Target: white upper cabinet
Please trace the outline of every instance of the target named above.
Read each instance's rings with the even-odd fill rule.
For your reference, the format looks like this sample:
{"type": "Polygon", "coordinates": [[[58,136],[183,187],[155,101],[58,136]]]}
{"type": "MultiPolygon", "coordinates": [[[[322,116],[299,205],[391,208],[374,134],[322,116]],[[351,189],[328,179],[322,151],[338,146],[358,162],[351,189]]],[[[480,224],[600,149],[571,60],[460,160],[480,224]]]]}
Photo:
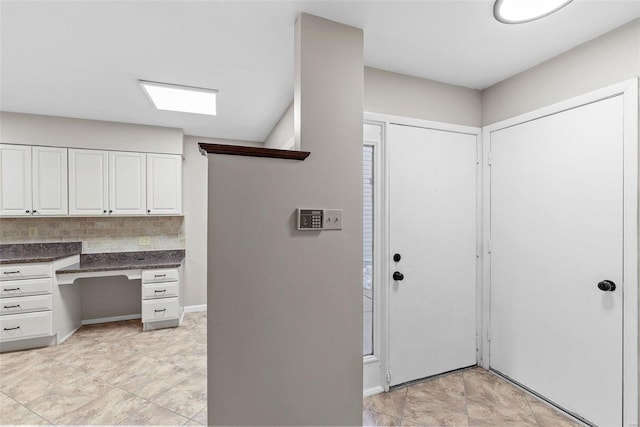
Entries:
{"type": "Polygon", "coordinates": [[[109,175],[108,164],[109,156],[107,151],[76,149],[69,149],[69,213],[72,215],[107,215],[109,210],[108,205],[108,181],[109,175]]]}
{"type": "Polygon", "coordinates": [[[146,153],[124,152],[109,152],[109,212],[116,215],[144,215],[146,211],[146,153]]]}
{"type": "Polygon", "coordinates": [[[67,148],[45,147],[40,147],[36,146],[32,148],[32,192],[33,208],[32,213],[35,215],[66,215],[68,212],[68,195],[67,148]]]}
{"type": "Polygon", "coordinates": [[[153,215],[178,215],[182,213],[182,156],[177,155],[148,153],[147,156],[147,213],[153,215]]]}
{"type": "Polygon", "coordinates": [[[146,154],[133,152],[116,152],[80,149],[69,149],[69,202],[71,215],[145,215],[146,209],[146,154]]]}
{"type": "Polygon", "coordinates": [[[67,191],[67,148],[46,147],[0,144],[0,215],[6,216],[59,215],[64,215],[68,214],[67,191]]]}
{"type": "Polygon", "coordinates": [[[0,149],[0,215],[16,216],[31,215],[32,206],[31,161],[31,146],[9,145],[1,144],[0,149]]]}

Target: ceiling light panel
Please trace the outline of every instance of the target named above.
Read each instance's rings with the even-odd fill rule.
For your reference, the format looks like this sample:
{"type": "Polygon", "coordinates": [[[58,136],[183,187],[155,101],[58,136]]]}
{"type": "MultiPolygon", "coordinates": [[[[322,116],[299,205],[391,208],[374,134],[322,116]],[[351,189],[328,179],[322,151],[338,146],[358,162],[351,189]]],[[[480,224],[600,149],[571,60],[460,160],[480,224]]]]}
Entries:
{"type": "Polygon", "coordinates": [[[494,4],[494,15],[497,20],[501,22],[511,24],[528,22],[539,19],[557,11],[567,5],[574,0],[496,0],[494,4]]]}
{"type": "Polygon", "coordinates": [[[139,82],[151,101],[157,109],[162,110],[174,111],[210,115],[216,115],[216,100],[218,91],[216,90],[185,86],[140,80],[139,82]]]}

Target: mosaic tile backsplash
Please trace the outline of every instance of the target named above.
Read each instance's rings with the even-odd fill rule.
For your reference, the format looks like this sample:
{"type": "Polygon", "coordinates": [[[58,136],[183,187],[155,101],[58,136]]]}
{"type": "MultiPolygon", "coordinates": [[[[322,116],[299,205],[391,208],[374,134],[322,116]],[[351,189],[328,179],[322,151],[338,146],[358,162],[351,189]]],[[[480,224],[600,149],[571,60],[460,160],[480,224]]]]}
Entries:
{"type": "Polygon", "coordinates": [[[83,253],[90,253],[134,251],[169,249],[185,249],[184,226],[184,217],[111,217],[89,218],[68,217],[52,218],[0,218],[0,244],[17,243],[79,241],[83,242],[83,253]],[[149,245],[140,245],[141,237],[149,240],[149,245]]]}

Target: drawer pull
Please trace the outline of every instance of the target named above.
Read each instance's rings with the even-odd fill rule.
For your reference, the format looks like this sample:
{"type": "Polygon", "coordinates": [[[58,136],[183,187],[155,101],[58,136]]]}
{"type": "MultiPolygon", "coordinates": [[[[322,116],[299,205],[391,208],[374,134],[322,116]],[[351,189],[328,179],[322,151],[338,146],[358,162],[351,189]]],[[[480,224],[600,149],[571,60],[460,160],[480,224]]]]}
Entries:
{"type": "Polygon", "coordinates": [[[154,278],[157,278],[166,277],[166,274],[158,274],[154,275],[154,278]]]}
{"type": "Polygon", "coordinates": [[[20,273],[20,270],[16,270],[18,271],[6,271],[2,273],[4,274],[16,274],[20,273]]]}
{"type": "Polygon", "coordinates": [[[166,293],[166,289],[162,290],[154,290],[154,293],[166,293]]]}
{"type": "Polygon", "coordinates": [[[3,289],[3,292],[15,291],[19,291],[21,289],[18,287],[16,288],[7,288],[3,289]]]}
{"type": "Polygon", "coordinates": [[[18,305],[13,305],[9,306],[5,305],[4,308],[5,309],[17,308],[21,307],[20,304],[16,304],[18,305]]]}
{"type": "Polygon", "coordinates": [[[166,310],[167,309],[163,309],[159,310],[157,309],[153,311],[157,313],[160,312],[165,312],[166,310]]]}
{"type": "Polygon", "coordinates": [[[7,328],[3,328],[3,331],[8,331],[20,329],[20,326],[15,326],[17,327],[7,328]]]}

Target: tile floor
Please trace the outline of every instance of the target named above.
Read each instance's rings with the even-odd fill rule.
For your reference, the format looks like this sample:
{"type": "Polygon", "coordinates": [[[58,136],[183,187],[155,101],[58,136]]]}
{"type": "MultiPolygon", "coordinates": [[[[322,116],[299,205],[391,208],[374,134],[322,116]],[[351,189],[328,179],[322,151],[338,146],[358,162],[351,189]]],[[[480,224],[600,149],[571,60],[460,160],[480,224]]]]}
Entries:
{"type": "Polygon", "coordinates": [[[514,426],[564,427],[581,425],[536,398],[481,368],[471,369],[446,375],[421,383],[364,399],[363,412],[363,425],[368,426],[496,426],[503,427],[514,426]]]}
{"type": "Polygon", "coordinates": [[[60,346],[0,354],[0,424],[111,425],[207,425],[206,362],[206,313],[187,313],[182,327],[165,329],[142,333],[142,326],[139,320],[84,326],[60,346]]]}
{"type": "MultiPolygon", "coordinates": [[[[142,333],[140,321],[128,321],[82,327],[61,346],[0,354],[0,424],[101,425],[207,425],[206,364],[206,313],[187,313],[182,327],[142,333]]],[[[474,368],[364,399],[363,420],[366,426],[541,426],[558,427],[579,425],[542,402],[485,370],[474,368]]]]}

